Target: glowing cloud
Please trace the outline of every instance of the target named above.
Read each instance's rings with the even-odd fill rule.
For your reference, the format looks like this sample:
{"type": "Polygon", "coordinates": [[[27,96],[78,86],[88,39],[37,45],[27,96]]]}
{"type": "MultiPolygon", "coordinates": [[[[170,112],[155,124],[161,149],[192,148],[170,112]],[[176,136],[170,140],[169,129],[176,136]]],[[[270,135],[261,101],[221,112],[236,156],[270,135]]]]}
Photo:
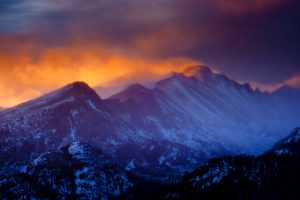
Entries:
{"type": "Polygon", "coordinates": [[[298,75],[296,75],[292,77],[285,82],[285,84],[290,86],[293,87],[300,88],[300,74],[298,75]]]}
{"type": "Polygon", "coordinates": [[[71,82],[76,81],[84,81],[93,86],[108,86],[117,80],[123,77],[129,77],[132,82],[141,81],[141,76],[145,80],[150,80],[154,78],[160,77],[165,75],[171,71],[180,71],[184,68],[191,65],[199,64],[199,62],[188,58],[152,59],[133,57],[128,57],[120,55],[110,54],[104,51],[97,49],[82,47],[83,48],[78,47],[65,47],[48,49],[41,52],[32,54],[31,51],[18,52],[18,59],[13,55],[2,53],[0,59],[0,105],[5,107],[12,106],[35,97],[71,82]]]}
{"type": "MultiPolygon", "coordinates": [[[[144,0],[135,1],[129,0],[116,1],[106,0],[92,0],[88,2],[80,0],[32,0],[28,1],[4,1],[0,6],[0,106],[10,106],[38,96],[53,89],[73,81],[82,80],[93,86],[102,86],[109,87],[137,81],[150,81],[162,76],[171,71],[181,71],[184,67],[201,63],[197,60],[204,60],[209,66],[217,66],[223,72],[236,79],[243,80],[253,80],[270,83],[282,80],[299,71],[295,63],[299,63],[299,27],[297,21],[299,14],[299,0],[180,0],[176,1],[144,0]],[[268,70],[261,70],[262,66],[267,66],[268,70]],[[283,67],[291,69],[287,73],[283,67]],[[291,62],[290,67],[284,65],[291,62]]],[[[289,85],[298,82],[296,78],[288,81],[289,85]]]]}

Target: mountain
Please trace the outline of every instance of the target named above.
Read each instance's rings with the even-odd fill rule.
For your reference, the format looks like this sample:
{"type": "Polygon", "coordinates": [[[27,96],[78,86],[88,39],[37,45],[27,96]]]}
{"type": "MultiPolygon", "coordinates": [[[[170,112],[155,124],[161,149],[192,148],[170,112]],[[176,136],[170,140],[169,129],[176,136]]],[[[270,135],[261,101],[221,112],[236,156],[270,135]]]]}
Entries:
{"type": "Polygon", "coordinates": [[[107,156],[100,150],[88,144],[86,144],[76,142],[61,148],[57,151],[45,153],[33,159],[23,173],[4,178],[0,180],[0,198],[3,199],[87,199],[124,199],[128,191],[133,185],[124,169],[107,156]]]}
{"type": "Polygon", "coordinates": [[[289,137],[280,142],[265,154],[258,157],[241,156],[213,159],[204,166],[197,169],[191,173],[186,174],[183,178],[182,182],[172,191],[167,195],[176,197],[172,199],[261,199],[299,199],[298,188],[297,186],[300,178],[299,168],[300,166],[300,144],[298,139],[300,130],[298,127],[289,137]]]}
{"type": "Polygon", "coordinates": [[[291,135],[281,141],[278,142],[268,153],[280,155],[289,155],[300,154],[300,128],[296,128],[292,133],[291,135]]]}
{"type": "Polygon", "coordinates": [[[284,98],[288,99],[296,101],[295,100],[300,97],[300,89],[298,88],[285,85],[281,87],[273,92],[273,94],[279,98],[284,98]]]}
{"type": "Polygon", "coordinates": [[[143,138],[143,145],[132,145],[127,148],[135,148],[135,152],[139,154],[139,159],[135,159],[134,162],[138,164],[146,164],[153,169],[157,166],[159,168],[166,168],[166,172],[170,173],[173,171],[177,173],[181,171],[181,173],[196,166],[201,162],[209,158],[208,151],[212,154],[216,151],[220,154],[222,147],[211,145],[204,148],[200,148],[201,142],[205,145],[207,138],[200,135],[197,138],[193,133],[205,134],[200,132],[201,128],[194,119],[186,113],[181,112],[171,104],[168,101],[164,96],[164,94],[156,90],[150,90],[141,85],[136,84],[129,87],[124,91],[113,96],[109,99],[104,101],[107,106],[117,115],[129,124],[136,130],[139,137],[143,138]],[[197,144],[193,141],[197,141],[197,144]]]}
{"type": "Polygon", "coordinates": [[[126,170],[148,179],[171,182],[178,179],[184,172],[192,170],[213,158],[227,155],[250,154],[258,155],[272,147],[277,142],[287,136],[290,128],[298,126],[300,122],[300,108],[291,103],[291,98],[282,97],[281,92],[271,93],[263,93],[253,89],[247,84],[240,84],[223,75],[212,72],[208,67],[203,66],[189,67],[181,73],[174,73],[169,77],[157,82],[152,90],[138,84],[134,84],[122,91],[106,99],[102,99],[86,84],[82,82],[75,82],[43,96],[39,98],[0,112],[0,177],[5,177],[23,172],[33,158],[45,153],[58,151],[62,147],[77,142],[90,144],[100,149],[120,164],[126,170]]]}
{"type": "Polygon", "coordinates": [[[298,189],[297,187],[300,176],[299,170],[300,164],[300,155],[286,156],[263,156],[258,158],[245,156],[235,157],[231,157],[220,159],[211,160],[207,165],[196,170],[190,174],[184,175],[183,182],[176,189],[168,194],[170,196],[172,195],[177,197],[173,199],[299,199],[298,189]]]}
{"type": "Polygon", "coordinates": [[[299,158],[299,128],[289,135],[289,130],[300,125],[300,90],[285,86],[272,93],[265,93],[253,89],[247,84],[241,84],[222,74],[215,73],[205,66],[188,67],[181,73],[173,73],[169,77],[159,81],[151,89],[139,84],[134,84],[122,91],[106,99],[101,99],[96,92],[83,82],[74,82],[41,97],[0,112],[0,198],[57,198],[61,199],[84,198],[125,198],[138,199],[147,197],[155,199],[162,196],[172,199],[176,198],[191,199],[200,197],[209,199],[217,197],[232,198],[274,198],[268,194],[285,198],[294,197],[295,177],[300,177],[296,169],[300,167],[299,158]],[[254,155],[264,155],[257,157],[243,156],[231,157],[239,154],[254,155]],[[178,181],[184,173],[183,181],[179,184],[170,184],[178,181]],[[287,185],[280,191],[280,184],[283,180],[287,185]],[[151,195],[159,191],[159,196],[151,195]]]}
{"type": "MultiPolygon", "coordinates": [[[[175,176],[179,177],[187,168],[192,169],[191,161],[188,159],[193,159],[194,152],[190,149],[180,144],[157,138],[153,139],[150,131],[137,130],[125,120],[121,119],[116,113],[109,109],[108,103],[103,101],[87,84],[80,82],[75,82],[39,98],[6,110],[0,113],[0,146],[2,154],[0,156],[0,177],[11,175],[21,172],[28,166],[28,161],[37,156],[46,152],[56,151],[60,148],[73,142],[83,142],[95,145],[120,162],[128,170],[132,170],[141,175],[152,178],[167,179],[171,176],[175,176]],[[167,170],[173,167],[173,170],[167,170]],[[180,166],[182,170],[178,170],[180,166]]],[[[197,166],[194,160],[194,166],[197,166]]]]}
{"type": "MultiPolygon", "coordinates": [[[[295,112],[299,112],[299,108],[300,92],[300,88],[293,87],[289,86],[282,86],[282,87],[278,89],[272,93],[277,104],[278,109],[282,110],[282,115],[286,116],[287,115],[293,116],[295,112]]],[[[299,126],[297,123],[297,125],[293,127],[297,127],[299,126]]]]}
{"type": "Polygon", "coordinates": [[[169,78],[159,81],[153,89],[149,89],[137,84],[131,86],[121,92],[110,97],[111,101],[105,100],[106,105],[124,120],[139,130],[150,132],[152,137],[182,144],[196,152],[201,153],[202,159],[229,154],[259,154],[267,150],[276,142],[285,137],[292,127],[296,127],[300,122],[298,106],[291,105],[289,100],[283,99],[278,94],[263,93],[257,90],[253,90],[248,84],[240,84],[221,74],[213,73],[207,66],[197,66],[188,68],[181,73],[175,73],[169,78]]]}
{"type": "Polygon", "coordinates": [[[4,174],[7,175],[20,171],[32,158],[48,151],[54,151],[70,143],[78,141],[96,144],[103,149],[110,145],[115,144],[132,134],[128,125],[111,114],[97,94],[87,84],[80,82],[75,82],[53,92],[36,99],[6,110],[0,113],[0,147],[1,151],[0,160],[1,167],[0,176],[4,174]]]}

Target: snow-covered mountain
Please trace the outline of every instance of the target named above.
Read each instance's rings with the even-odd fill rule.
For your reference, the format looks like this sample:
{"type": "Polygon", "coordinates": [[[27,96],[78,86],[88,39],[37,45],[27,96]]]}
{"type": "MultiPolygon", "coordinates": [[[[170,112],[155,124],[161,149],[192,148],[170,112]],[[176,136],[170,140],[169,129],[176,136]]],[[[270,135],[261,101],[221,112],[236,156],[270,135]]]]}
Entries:
{"type": "Polygon", "coordinates": [[[292,133],[291,135],[281,141],[278,142],[268,153],[279,155],[289,155],[300,154],[300,128],[296,128],[292,133]]]}
{"type": "Polygon", "coordinates": [[[221,159],[216,159],[211,161],[206,165],[185,176],[182,183],[178,186],[176,190],[169,193],[168,196],[176,196],[172,199],[238,199],[257,199],[261,200],[266,199],[299,199],[299,190],[297,187],[300,176],[299,170],[300,164],[299,160],[300,156],[299,155],[285,156],[269,156],[257,157],[259,158],[245,156],[237,157],[229,157],[221,159]]]}
{"type": "MultiPolygon", "coordinates": [[[[45,152],[56,151],[61,147],[73,142],[84,142],[93,144],[112,156],[125,166],[127,170],[136,170],[137,172],[146,176],[153,173],[162,174],[166,172],[166,177],[175,172],[178,177],[182,171],[177,170],[178,166],[183,167],[191,167],[191,159],[195,160],[194,152],[190,149],[178,143],[173,143],[169,141],[153,139],[150,131],[137,130],[130,124],[111,111],[95,92],[87,84],[80,82],[75,82],[39,98],[6,110],[0,113],[0,146],[2,154],[0,156],[0,176],[5,176],[17,173],[21,171],[28,165],[28,161],[45,152]],[[174,167],[174,170],[167,171],[169,167],[174,167]],[[173,160],[168,163],[168,159],[173,160]]],[[[196,167],[197,161],[193,161],[196,167]]]]}
{"type": "Polygon", "coordinates": [[[203,166],[184,176],[182,181],[175,190],[169,193],[169,197],[173,194],[176,198],[173,199],[299,199],[299,190],[297,186],[299,181],[300,175],[299,169],[300,165],[300,148],[299,137],[300,129],[298,128],[293,131],[291,135],[277,144],[270,150],[266,153],[257,157],[243,156],[229,157],[213,159],[203,166]]]}
{"type": "Polygon", "coordinates": [[[257,90],[253,90],[248,84],[240,84],[230,79],[224,75],[213,73],[208,67],[202,66],[197,66],[188,68],[182,73],[175,73],[170,77],[157,83],[154,89],[148,89],[140,85],[133,85],[110,98],[116,100],[108,106],[117,113],[126,121],[137,129],[150,132],[152,137],[166,140],[182,144],[196,151],[202,153],[202,158],[228,153],[251,154],[259,154],[267,150],[277,141],[285,136],[290,132],[291,127],[295,127],[300,124],[299,107],[295,104],[300,97],[295,95],[300,93],[296,92],[287,97],[277,90],[274,94],[264,93],[257,90]],[[294,105],[291,100],[295,101],[294,105]]]}
{"type": "Polygon", "coordinates": [[[0,198],[3,199],[123,199],[128,190],[134,186],[129,179],[127,174],[124,169],[98,149],[87,144],[75,142],[61,148],[57,151],[45,153],[31,160],[29,164],[22,173],[0,179],[0,198]]]}
{"type": "Polygon", "coordinates": [[[111,114],[100,98],[86,83],[76,82],[39,98],[4,111],[0,113],[0,147],[2,152],[0,156],[1,170],[2,174],[8,175],[16,170],[20,170],[32,158],[42,153],[49,151],[54,151],[70,143],[79,141],[97,144],[103,149],[112,144],[117,144],[119,140],[124,140],[130,136],[133,138],[133,133],[128,125],[111,114]]]}
{"type": "Polygon", "coordinates": [[[300,124],[300,110],[295,99],[300,99],[297,92],[286,94],[279,91],[270,94],[251,89],[249,85],[242,85],[221,74],[213,73],[208,67],[202,66],[187,68],[183,73],[175,73],[171,76],[156,83],[154,88],[150,89],[138,84],[132,85],[123,91],[103,100],[87,84],[80,82],[75,82],[39,98],[0,112],[0,172],[0,177],[21,172],[28,166],[28,161],[46,152],[58,151],[62,147],[75,142],[82,142],[94,145],[120,163],[127,170],[142,176],[154,179],[166,180],[171,177],[178,177],[184,172],[195,168],[211,158],[225,155],[246,154],[259,154],[265,151],[282,138],[286,137],[290,130],[300,124]]]}

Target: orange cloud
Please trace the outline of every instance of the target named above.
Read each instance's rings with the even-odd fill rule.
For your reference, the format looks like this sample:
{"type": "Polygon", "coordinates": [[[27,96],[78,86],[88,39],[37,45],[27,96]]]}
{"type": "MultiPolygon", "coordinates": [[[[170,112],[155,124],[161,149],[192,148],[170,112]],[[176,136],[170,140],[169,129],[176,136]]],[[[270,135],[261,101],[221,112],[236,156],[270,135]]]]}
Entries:
{"type": "Polygon", "coordinates": [[[271,92],[276,90],[285,85],[296,88],[300,88],[300,75],[298,74],[299,75],[295,75],[288,79],[278,83],[268,83],[270,84],[255,82],[257,81],[251,81],[250,84],[254,89],[257,88],[258,88],[263,91],[267,91],[271,92]]]}
{"type": "Polygon", "coordinates": [[[74,44],[73,46],[54,48],[50,48],[43,50],[33,48],[25,45],[19,48],[15,52],[4,48],[0,49],[0,105],[6,107],[12,106],[25,101],[36,97],[73,81],[84,81],[93,86],[108,86],[121,77],[128,77],[132,82],[141,81],[141,76],[145,80],[150,80],[154,78],[160,77],[165,75],[171,71],[180,71],[184,68],[191,65],[199,64],[199,61],[181,57],[165,59],[149,59],[138,57],[131,57],[119,54],[116,54],[103,50],[101,45],[93,46],[82,44],[74,44]]]}
{"type": "Polygon", "coordinates": [[[285,84],[291,86],[291,87],[295,87],[300,88],[300,74],[296,75],[292,77],[285,82],[285,84]]]}

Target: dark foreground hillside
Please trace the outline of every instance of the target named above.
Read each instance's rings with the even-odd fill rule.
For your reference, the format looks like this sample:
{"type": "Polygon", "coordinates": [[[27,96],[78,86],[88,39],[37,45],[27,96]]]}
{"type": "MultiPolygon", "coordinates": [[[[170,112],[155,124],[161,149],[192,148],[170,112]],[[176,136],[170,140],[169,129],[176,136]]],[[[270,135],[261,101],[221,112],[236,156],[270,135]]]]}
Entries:
{"type": "Polygon", "coordinates": [[[0,179],[0,195],[1,199],[150,199],[262,199],[299,199],[298,185],[300,178],[300,153],[299,148],[300,142],[299,138],[300,129],[296,129],[289,137],[275,145],[275,147],[262,156],[256,157],[244,156],[228,157],[210,160],[206,165],[201,167],[190,173],[185,174],[179,183],[171,183],[157,182],[146,180],[126,171],[118,164],[100,150],[87,144],[79,143],[75,143],[61,148],[59,151],[47,153],[35,158],[23,173],[0,179]]]}
{"type": "Polygon", "coordinates": [[[252,157],[230,157],[222,159],[215,159],[210,161],[206,166],[199,169],[190,174],[184,176],[183,181],[175,190],[173,199],[299,199],[299,191],[298,191],[300,175],[300,154],[291,156],[290,155],[274,156],[264,156],[256,158],[252,157]]]}
{"type": "Polygon", "coordinates": [[[213,159],[206,165],[184,176],[182,182],[175,187],[173,192],[168,195],[174,199],[299,199],[300,161],[300,150],[299,129],[296,129],[291,135],[291,136],[277,144],[275,147],[264,155],[257,157],[240,156],[236,157],[228,157],[221,159],[213,159]]]}

